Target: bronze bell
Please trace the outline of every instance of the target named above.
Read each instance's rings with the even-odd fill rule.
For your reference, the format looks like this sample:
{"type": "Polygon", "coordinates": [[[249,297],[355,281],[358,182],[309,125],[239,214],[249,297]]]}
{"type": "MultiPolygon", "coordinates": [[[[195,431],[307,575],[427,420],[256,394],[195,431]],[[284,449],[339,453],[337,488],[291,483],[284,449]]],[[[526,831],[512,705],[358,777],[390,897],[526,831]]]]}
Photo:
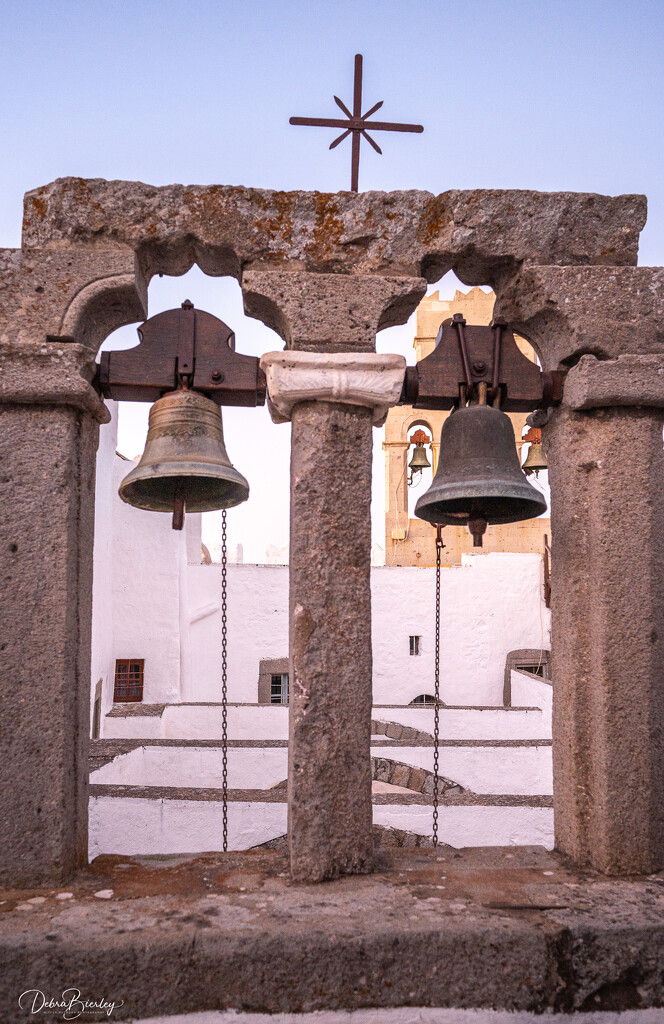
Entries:
{"type": "Polygon", "coordinates": [[[122,481],[118,492],[122,500],[136,507],[154,511],[173,512],[173,529],[182,529],[185,509],[191,512],[200,512],[233,507],[246,500],[249,494],[249,482],[231,465],[224,443],[221,410],[217,404],[196,391],[179,389],[167,393],[155,402],[150,411],[146,446],[139,463],[122,481]]]}
{"type": "Polygon", "coordinates": [[[409,464],[410,475],[407,484],[412,485],[415,479],[416,474],[420,474],[424,468],[429,468],[430,464],[422,441],[416,441],[413,453],[411,460],[409,464]]]}
{"type": "Polygon", "coordinates": [[[486,405],[473,405],[461,408],[448,417],[442,428],[438,469],[429,490],[417,500],[415,515],[434,524],[453,525],[468,524],[476,547],[482,547],[482,536],[488,524],[502,524],[534,518],[546,510],[546,502],[542,494],[527,481],[520,467],[513,428],[508,416],[497,409],[486,405]]]}
{"type": "Polygon", "coordinates": [[[527,456],[522,466],[524,473],[528,476],[534,472],[537,475],[539,471],[548,469],[548,463],[540,442],[531,442],[527,456]]]}

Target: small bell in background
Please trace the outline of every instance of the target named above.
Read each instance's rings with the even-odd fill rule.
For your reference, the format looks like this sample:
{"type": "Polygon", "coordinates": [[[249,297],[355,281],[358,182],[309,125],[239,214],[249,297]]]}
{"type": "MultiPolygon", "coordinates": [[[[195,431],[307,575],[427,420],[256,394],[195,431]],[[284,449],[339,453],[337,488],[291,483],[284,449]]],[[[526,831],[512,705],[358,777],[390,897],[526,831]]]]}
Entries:
{"type": "Polygon", "coordinates": [[[523,472],[528,476],[534,473],[537,477],[539,472],[548,469],[548,463],[541,444],[541,430],[538,428],[531,427],[524,437],[524,442],[530,442],[530,446],[525,460],[522,465],[523,472]]]}
{"type": "Polygon", "coordinates": [[[249,494],[249,483],[232,465],[225,449],[220,406],[201,394],[183,387],[165,394],[150,409],[148,434],[144,451],[139,463],[122,481],[118,492],[122,500],[136,507],[148,510],[173,513],[173,529],[182,529],[185,511],[199,512],[230,508],[246,500],[249,494]]]}
{"type": "Polygon", "coordinates": [[[412,457],[408,467],[410,471],[410,475],[407,483],[412,486],[415,480],[416,476],[419,476],[424,468],[430,468],[431,464],[428,459],[424,446],[426,443],[430,443],[430,437],[421,430],[417,430],[409,440],[415,445],[412,457]]]}
{"type": "Polygon", "coordinates": [[[418,499],[414,515],[433,524],[452,525],[468,525],[476,547],[482,547],[482,537],[488,525],[516,522],[536,517],[546,510],[546,501],[543,495],[528,482],[520,466],[512,423],[505,413],[483,403],[463,406],[447,418],[442,429],[437,472],[428,491],[418,499]]]}

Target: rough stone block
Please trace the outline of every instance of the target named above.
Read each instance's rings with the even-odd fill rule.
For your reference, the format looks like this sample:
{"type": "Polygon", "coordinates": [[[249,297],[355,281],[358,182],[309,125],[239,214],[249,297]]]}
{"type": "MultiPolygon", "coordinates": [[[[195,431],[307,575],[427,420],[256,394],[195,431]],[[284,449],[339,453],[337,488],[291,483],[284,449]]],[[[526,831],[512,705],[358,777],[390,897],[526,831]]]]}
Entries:
{"type": "Polygon", "coordinates": [[[351,193],[284,192],[228,186],[152,186],[141,183],[98,179],[64,178],[25,194],[22,244],[27,247],[127,246],[136,252],[148,277],[158,272],[181,275],[196,262],[206,274],[240,276],[241,269],[254,262],[274,267],[341,273],[396,273],[436,280],[453,267],[467,284],[492,283],[497,274],[514,272],[521,263],[622,265],[637,263],[638,237],[646,218],[646,197],[635,195],[610,197],[594,194],[488,190],[450,191],[437,196],[419,191],[351,193]]]}
{"type": "Polygon", "coordinates": [[[502,315],[536,347],[544,370],[554,370],[574,365],[585,354],[595,355],[600,360],[615,359],[622,355],[641,355],[661,353],[664,349],[664,269],[642,267],[538,266],[525,268],[501,289],[495,307],[495,315],[502,315]]]}

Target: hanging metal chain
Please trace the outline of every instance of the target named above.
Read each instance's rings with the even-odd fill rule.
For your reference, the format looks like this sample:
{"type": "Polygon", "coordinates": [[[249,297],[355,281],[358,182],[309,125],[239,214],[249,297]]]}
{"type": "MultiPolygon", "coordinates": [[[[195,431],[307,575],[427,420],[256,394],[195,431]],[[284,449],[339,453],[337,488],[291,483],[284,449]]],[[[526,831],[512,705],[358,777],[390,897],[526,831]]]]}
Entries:
{"type": "Polygon", "coordinates": [[[439,768],[439,728],[440,658],[441,570],[441,553],[444,546],[442,538],[442,525],[436,525],[436,597],[435,620],[435,658],[434,681],[434,742],[433,777],[433,846],[437,848],[438,842],[439,768]]]}
{"type": "Polygon", "coordinates": [[[221,580],[221,628],[222,650],[222,802],[223,824],[223,851],[228,852],[228,798],[227,707],[227,513],[225,508],[222,512],[221,580]]]}

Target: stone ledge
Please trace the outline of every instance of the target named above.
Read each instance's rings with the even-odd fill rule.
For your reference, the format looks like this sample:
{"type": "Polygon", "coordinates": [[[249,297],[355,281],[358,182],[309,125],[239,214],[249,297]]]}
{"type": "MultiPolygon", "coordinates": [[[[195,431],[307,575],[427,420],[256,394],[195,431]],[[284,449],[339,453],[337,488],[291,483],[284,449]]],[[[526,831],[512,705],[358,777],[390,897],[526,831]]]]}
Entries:
{"type": "Polygon", "coordinates": [[[0,1020],[17,1020],[17,996],[37,982],[42,990],[56,994],[74,982],[83,991],[125,1001],[113,1014],[113,1020],[230,1008],[269,1013],[380,1007],[485,1007],[536,1012],[664,1006],[664,879],[657,877],[614,880],[573,872],[557,857],[538,848],[381,851],[376,873],[315,885],[291,885],[286,878],[287,858],[278,851],[143,858],[102,857],[68,884],[71,899],[55,900],[56,890],[3,891],[0,918],[0,1020]],[[43,903],[27,903],[37,895],[43,903]]]}
{"type": "Polygon", "coordinates": [[[652,407],[664,408],[664,358],[662,354],[652,355],[620,355],[615,359],[599,361],[594,355],[584,355],[567,375],[564,388],[564,402],[572,408],[578,410],[617,406],[652,407]]]}
{"type": "Polygon", "coordinates": [[[105,717],[109,718],[144,717],[161,717],[165,708],[171,705],[163,704],[147,704],[140,702],[129,702],[127,703],[114,703],[105,717]]]}
{"type": "MultiPolygon", "coordinates": [[[[370,1009],[353,1011],[319,1011],[299,1015],[295,1018],[289,1014],[266,1015],[231,1011],[214,1011],[166,1017],[143,1019],[135,1024],[543,1024],[541,1015],[528,1012],[517,1012],[486,1010],[466,1010],[405,1006],[397,1008],[370,1009]]],[[[564,1024],[567,1020],[571,1024],[662,1024],[661,1010],[656,1009],[619,1012],[603,1012],[586,1014],[556,1015],[555,1024],[564,1024]]]]}
{"type": "MultiPolygon", "coordinates": [[[[92,782],[89,788],[90,798],[172,800],[222,802],[222,787],[166,787],[92,782]]],[[[553,797],[545,795],[476,794],[466,790],[457,793],[453,790],[445,792],[442,786],[439,796],[439,806],[472,806],[553,807],[553,797]]],[[[287,803],[286,790],[280,785],[267,789],[232,789],[228,791],[228,802],[263,803],[287,803]]],[[[372,793],[372,804],[377,805],[432,805],[432,795],[414,790],[408,793],[392,792],[372,793]]]]}

